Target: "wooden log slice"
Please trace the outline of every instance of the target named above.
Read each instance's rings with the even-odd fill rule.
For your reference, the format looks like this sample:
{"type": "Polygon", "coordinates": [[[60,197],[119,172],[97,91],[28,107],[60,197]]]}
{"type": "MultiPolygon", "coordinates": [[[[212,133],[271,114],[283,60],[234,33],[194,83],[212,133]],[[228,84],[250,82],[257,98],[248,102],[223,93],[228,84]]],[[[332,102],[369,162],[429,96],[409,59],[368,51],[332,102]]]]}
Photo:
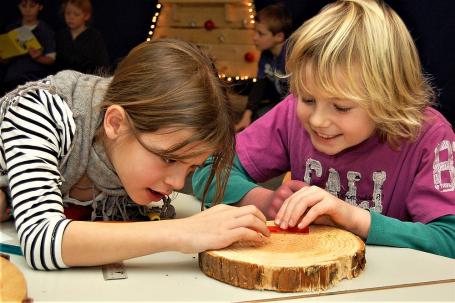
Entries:
{"type": "Polygon", "coordinates": [[[226,283],[248,289],[271,290],[283,292],[315,291],[324,290],[346,278],[350,279],[358,276],[365,266],[365,244],[359,237],[347,231],[333,227],[318,225],[311,225],[308,234],[296,233],[272,233],[271,237],[265,240],[264,244],[256,247],[246,245],[242,243],[237,243],[224,249],[207,251],[199,254],[199,266],[206,275],[226,283]]]}
{"type": "Polygon", "coordinates": [[[14,265],[9,261],[3,257],[0,257],[0,302],[23,302],[27,297],[26,282],[24,277],[21,271],[14,265]]]}

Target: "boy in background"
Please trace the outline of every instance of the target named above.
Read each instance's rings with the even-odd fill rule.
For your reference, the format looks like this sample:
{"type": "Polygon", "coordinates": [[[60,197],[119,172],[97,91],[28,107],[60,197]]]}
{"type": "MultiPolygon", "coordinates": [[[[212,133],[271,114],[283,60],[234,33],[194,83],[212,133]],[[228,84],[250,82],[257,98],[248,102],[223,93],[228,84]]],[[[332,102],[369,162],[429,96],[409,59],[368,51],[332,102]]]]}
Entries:
{"type": "Polygon", "coordinates": [[[7,32],[16,28],[23,26],[28,27],[38,40],[42,47],[41,49],[29,49],[29,53],[24,55],[5,60],[0,59],[1,62],[7,64],[5,76],[1,87],[0,96],[4,93],[26,82],[43,78],[52,72],[51,66],[55,60],[55,41],[54,32],[50,26],[43,21],[39,19],[39,14],[43,8],[43,0],[19,0],[18,5],[21,15],[21,19],[7,27],[7,32]]]}
{"type": "Polygon", "coordinates": [[[288,92],[287,80],[279,76],[285,74],[285,55],[286,51],[285,42],[292,30],[292,19],[285,7],[279,4],[274,4],[265,7],[259,11],[255,17],[255,34],[253,39],[256,46],[261,52],[261,56],[258,65],[257,81],[254,85],[248,97],[248,101],[246,109],[241,120],[235,127],[239,130],[245,128],[253,121],[263,115],[272,108],[286,96],[288,92]]]}
{"type": "Polygon", "coordinates": [[[56,65],[58,70],[70,69],[84,73],[97,73],[101,71],[106,71],[109,67],[109,56],[102,36],[100,32],[87,24],[92,16],[92,5],[90,0],[66,0],[63,4],[64,16],[67,27],[57,33],[56,39],[57,43],[57,58],[56,65]]]}

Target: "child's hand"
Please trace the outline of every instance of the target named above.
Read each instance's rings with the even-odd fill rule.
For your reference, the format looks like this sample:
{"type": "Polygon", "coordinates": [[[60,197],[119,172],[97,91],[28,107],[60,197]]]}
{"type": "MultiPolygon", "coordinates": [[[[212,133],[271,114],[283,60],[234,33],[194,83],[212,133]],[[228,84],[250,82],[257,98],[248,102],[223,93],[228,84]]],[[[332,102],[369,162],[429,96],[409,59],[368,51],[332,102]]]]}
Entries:
{"type": "Polygon", "coordinates": [[[221,204],[213,207],[198,214],[181,220],[183,224],[181,238],[182,236],[180,251],[186,253],[192,253],[201,252],[210,249],[220,249],[228,246],[238,241],[245,241],[262,242],[264,236],[269,236],[270,234],[265,223],[266,219],[264,215],[253,205],[238,207],[221,204]]]}
{"type": "Polygon", "coordinates": [[[275,219],[275,223],[284,229],[296,226],[301,229],[312,223],[339,226],[356,234],[365,239],[367,237],[370,226],[370,216],[369,212],[361,208],[353,206],[338,198],[321,188],[316,186],[304,187],[284,201],[284,202],[275,219]]]}
{"type": "Polygon", "coordinates": [[[286,199],[288,199],[291,195],[300,190],[303,186],[309,186],[305,182],[297,180],[290,180],[285,182],[275,190],[273,194],[272,201],[269,208],[267,212],[267,218],[275,218],[278,212],[286,199]]]}
{"type": "Polygon", "coordinates": [[[247,109],[243,114],[243,115],[240,121],[235,125],[236,131],[240,131],[244,129],[250,125],[251,124],[252,116],[252,111],[247,109]]]}
{"type": "Polygon", "coordinates": [[[29,51],[29,55],[30,55],[32,59],[36,59],[40,57],[41,56],[43,52],[42,48],[38,49],[30,48],[29,51]]]}

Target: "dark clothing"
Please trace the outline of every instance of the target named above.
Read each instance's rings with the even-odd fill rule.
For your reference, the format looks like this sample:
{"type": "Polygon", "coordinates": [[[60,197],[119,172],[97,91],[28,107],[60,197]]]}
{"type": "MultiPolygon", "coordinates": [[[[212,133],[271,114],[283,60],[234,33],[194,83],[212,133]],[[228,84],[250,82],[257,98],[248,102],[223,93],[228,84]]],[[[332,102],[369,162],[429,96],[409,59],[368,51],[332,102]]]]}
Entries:
{"type": "Polygon", "coordinates": [[[268,50],[262,51],[258,66],[257,81],[252,88],[248,98],[247,109],[250,109],[253,113],[252,120],[255,120],[267,112],[282,100],[288,93],[288,83],[286,78],[280,77],[285,74],[285,56],[286,50],[284,46],[279,55],[276,57],[268,50]]]}
{"type": "MultiPolygon", "coordinates": [[[[9,60],[5,75],[2,90],[4,92],[10,91],[17,86],[26,82],[40,79],[52,73],[52,67],[49,65],[42,64],[32,59],[28,53],[21,56],[15,57],[9,60]]],[[[55,52],[55,34],[51,27],[43,21],[40,21],[32,31],[43,48],[42,54],[45,55],[55,52]]],[[[9,31],[22,26],[21,21],[19,21],[9,26],[6,31],[9,31]]]]}
{"type": "Polygon", "coordinates": [[[85,31],[81,33],[73,40],[70,30],[67,28],[58,32],[56,37],[57,49],[56,66],[57,70],[69,69],[85,73],[95,73],[100,69],[108,68],[109,64],[109,60],[107,50],[101,35],[96,29],[88,27],[85,31]]]}

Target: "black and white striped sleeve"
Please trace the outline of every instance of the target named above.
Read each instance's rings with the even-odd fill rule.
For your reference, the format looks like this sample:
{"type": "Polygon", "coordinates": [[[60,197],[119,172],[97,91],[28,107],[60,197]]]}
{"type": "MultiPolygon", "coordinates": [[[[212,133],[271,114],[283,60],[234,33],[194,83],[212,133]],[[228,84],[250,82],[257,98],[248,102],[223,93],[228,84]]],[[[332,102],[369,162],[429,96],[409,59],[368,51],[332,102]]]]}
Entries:
{"type": "Polygon", "coordinates": [[[58,169],[59,162],[69,151],[75,132],[75,125],[71,110],[60,97],[45,90],[38,90],[19,97],[8,109],[0,126],[2,149],[2,164],[6,166],[16,227],[23,252],[28,263],[33,269],[47,270],[58,269],[67,267],[63,262],[61,249],[64,230],[70,221],[63,214],[62,196],[59,187],[62,181],[61,175],[58,169]]]}

